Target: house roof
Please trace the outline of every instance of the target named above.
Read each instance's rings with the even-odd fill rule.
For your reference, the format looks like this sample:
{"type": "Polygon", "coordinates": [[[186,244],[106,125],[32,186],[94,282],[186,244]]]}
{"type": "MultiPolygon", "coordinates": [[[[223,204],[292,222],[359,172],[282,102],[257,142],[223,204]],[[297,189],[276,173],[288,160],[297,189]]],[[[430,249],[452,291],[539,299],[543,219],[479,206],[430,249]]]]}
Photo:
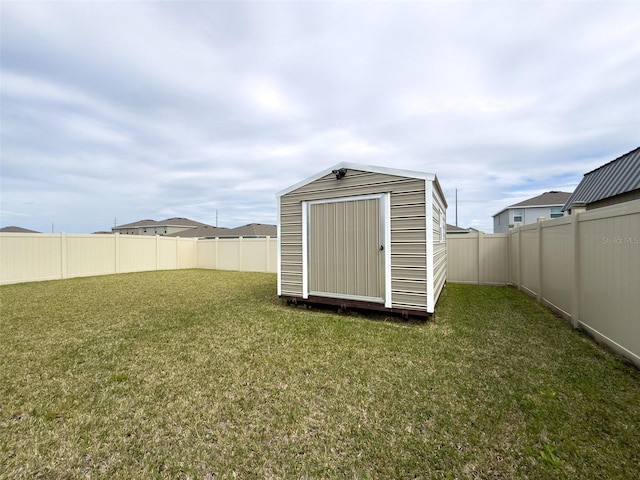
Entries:
{"type": "Polygon", "coordinates": [[[188,227],[211,226],[204,223],[195,221],[187,218],[179,217],[169,218],[158,222],[157,221],[158,225],[175,227],[183,226],[188,227]]]}
{"type": "Polygon", "coordinates": [[[449,233],[468,233],[470,229],[467,229],[460,227],[448,224],[446,224],[446,232],[449,233]]]}
{"type": "Polygon", "coordinates": [[[252,223],[246,225],[234,228],[227,231],[223,236],[269,236],[273,237],[277,236],[277,225],[266,224],[252,223]]]}
{"type": "Polygon", "coordinates": [[[5,226],[7,227],[0,228],[0,233],[42,233],[36,231],[16,226],[5,226]]]}
{"type": "Polygon", "coordinates": [[[517,208],[526,207],[533,207],[556,206],[562,206],[567,200],[570,197],[571,193],[558,191],[550,191],[542,194],[509,206],[508,208],[519,207],[517,208]]]}
{"type": "Polygon", "coordinates": [[[169,234],[165,235],[167,237],[196,238],[208,237],[225,236],[229,233],[229,229],[225,227],[216,227],[208,225],[203,225],[193,228],[188,228],[182,231],[169,234]]]}
{"type": "Polygon", "coordinates": [[[438,190],[446,208],[448,206],[436,175],[431,173],[376,166],[366,165],[347,162],[342,162],[334,166],[326,169],[278,192],[275,196],[280,197],[314,181],[319,179],[333,172],[342,168],[382,174],[421,179],[432,181],[438,190]]]}
{"type": "Polygon", "coordinates": [[[149,227],[179,227],[192,228],[202,226],[207,226],[209,225],[186,218],[180,217],[174,217],[159,221],[147,219],[127,224],[119,225],[113,228],[115,229],[149,227]]]}
{"type": "Polygon", "coordinates": [[[573,203],[580,201],[588,204],[628,192],[635,190],[640,189],[640,147],[639,147],[585,174],[576,189],[563,206],[563,210],[567,210],[572,208],[573,203]]]}
{"type": "Polygon", "coordinates": [[[159,224],[157,221],[149,219],[144,219],[146,220],[142,220],[126,224],[118,225],[112,228],[115,228],[113,229],[133,228],[153,226],[158,226],[159,224]]]}
{"type": "Polygon", "coordinates": [[[276,225],[253,223],[231,229],[224,227],[217,227],[205,225],[195,228],[185,229],[187,230],[166,235],[168,237],[198,238],[211,237],[258,237],[269,236],[273,237],[277,236],[277,229],[276,225]]]}
{"type": "Polygon", "coordinates": [[[562,207],[571,195],[571,193],[558,191],[549,191],[537,196],[511,205],[494,214],[493,217],[499,215],[508,209],[517,208],[525,208],[548,207],[557,206],[562,207]]]}

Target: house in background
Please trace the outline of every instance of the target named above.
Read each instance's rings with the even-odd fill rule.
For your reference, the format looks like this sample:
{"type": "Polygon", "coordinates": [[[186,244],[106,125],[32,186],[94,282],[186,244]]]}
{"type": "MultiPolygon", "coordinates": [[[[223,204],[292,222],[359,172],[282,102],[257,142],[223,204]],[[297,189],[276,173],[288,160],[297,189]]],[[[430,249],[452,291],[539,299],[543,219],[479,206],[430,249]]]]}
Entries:
{"type": "Polygon", "coordinates": [[[570,214],[574,208],[579,206],[588,210],[621,203],[633,200],[640,199],[640,147],[635,149],[600,167],[585,174],[582,180],[563,207],[563,211],[570,214]]]}
{"type": "Polygon", "coordinates": [[[277,237],[277,225],[268,224],[252,223],[246,225],[230,229],[224,234],[219,237],[239,237],[252,238],[277,237]]]}
{"type": "Polygon", "coordinates": [[[16,226],[5,226],[7,227],[0,228],[0,233],[42,233],[37,231],[36,231],[16,226]]]}
{"type": "Polygon", "coordinates": [[[215,227],[207,225],[167,235],[168,237],[201,238],[236,238],[240,237],[247,238],[260,238],[271,237],[275,238],[277,235],[277,226],[268,224],[251,223],[243,226],[237,227],[232,229],[224,227],[215,227]]]}
{"type": "Polygon", "coordinates": [[[564,216],[563,207],[571,195],[571,193],[556,191],[549,191],[537,196],[512,205],[493,215],[494,233],[508,233],[509,229],[528,224],[536,223],[539,218],[552,219],[564,216]]]}
{"type": "Polygon", "coordinates": [[[125,235],[167,235],[182,232],[204,226],[212,227],[206,224],[185,218],[179,217],[175,217],[160,221],[151,220],[147,219],[127,224],[116,226],[111,229],[113,233],[119,233],[125,235]]]}
{"type": "Polygon", "coordinates": [[[446,234],[449,235],[463,235],[473,233],[479,233],[480,231],[472,227],[466,228],[456,226],[448,224],[446,224],[446,234]]]}

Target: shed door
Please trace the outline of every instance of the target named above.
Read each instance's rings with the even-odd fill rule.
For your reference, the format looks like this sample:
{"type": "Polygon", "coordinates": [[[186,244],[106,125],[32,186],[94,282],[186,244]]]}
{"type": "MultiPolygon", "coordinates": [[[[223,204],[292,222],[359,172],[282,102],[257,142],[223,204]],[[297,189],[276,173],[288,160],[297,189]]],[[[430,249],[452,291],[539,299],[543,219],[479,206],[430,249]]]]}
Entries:
{"type": "Polygon", "coordinates": [[[344,201],[339,200],[322,203],[310,203],[308,215],[308,278],[309,294],[316,295],[384,303],[384,248],[383,243],[384,233],[380,198],[370,198],[344,201]]]}

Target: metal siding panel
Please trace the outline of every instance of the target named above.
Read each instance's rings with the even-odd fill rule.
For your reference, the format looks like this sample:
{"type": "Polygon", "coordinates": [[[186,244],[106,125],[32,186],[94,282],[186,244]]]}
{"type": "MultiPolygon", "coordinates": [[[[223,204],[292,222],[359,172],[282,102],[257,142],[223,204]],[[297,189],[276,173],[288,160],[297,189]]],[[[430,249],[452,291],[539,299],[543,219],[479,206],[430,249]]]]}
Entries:
{"type": "Polygon", "coordinates": [[[368,199],[316,204],[310,205],[309,272],[309,285],[310,295],[331,295],[368,298],[383,298],[380,244],[380,199],[368,199]]]}

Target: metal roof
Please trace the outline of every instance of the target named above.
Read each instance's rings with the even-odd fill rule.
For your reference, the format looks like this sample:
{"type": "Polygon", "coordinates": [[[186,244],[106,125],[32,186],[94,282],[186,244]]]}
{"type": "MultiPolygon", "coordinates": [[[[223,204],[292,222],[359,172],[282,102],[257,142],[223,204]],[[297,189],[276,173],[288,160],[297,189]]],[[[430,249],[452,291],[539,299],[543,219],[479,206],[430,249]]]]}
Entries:
{"type": "Polygon", "coordinates": [[[631,151],[604,165],[585,174],[582,180],[563,207],[563,211],[570,209],[574,202],[582,202],[591,203],[618,195],[635,190],[640,189],[640,147],[631,151]]]}

